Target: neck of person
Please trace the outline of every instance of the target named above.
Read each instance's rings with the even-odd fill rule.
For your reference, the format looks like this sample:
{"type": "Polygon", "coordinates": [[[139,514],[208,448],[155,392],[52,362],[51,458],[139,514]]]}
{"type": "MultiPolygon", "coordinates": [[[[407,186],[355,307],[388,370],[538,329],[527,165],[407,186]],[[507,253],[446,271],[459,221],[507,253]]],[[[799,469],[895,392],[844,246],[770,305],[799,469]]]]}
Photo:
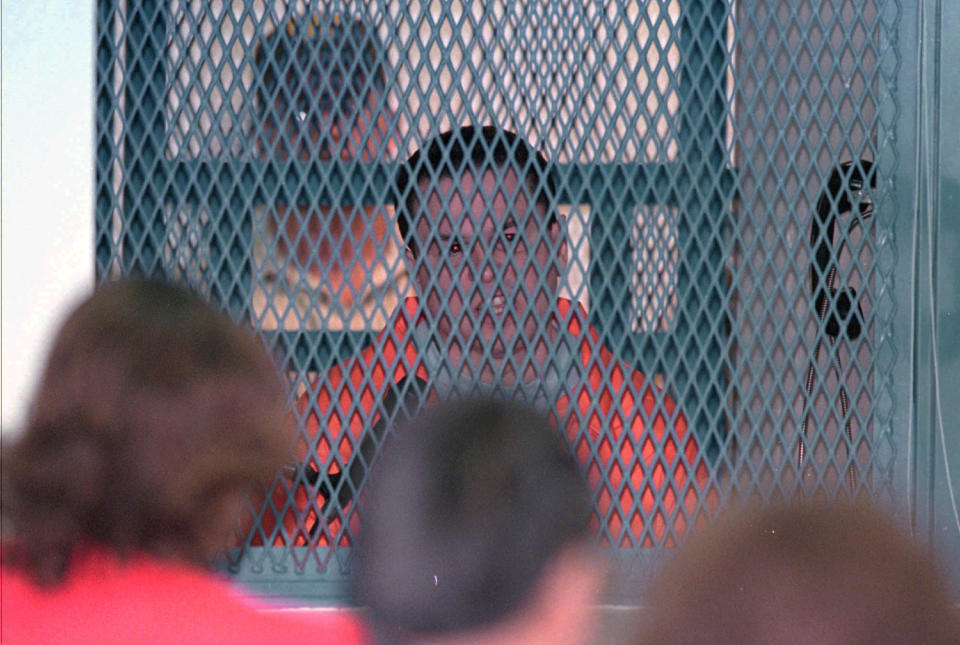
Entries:
{"type": "Polygon", "coordinates": [[[601,558],[593,548],[586,544],[575,543],[566,546],[547,564],[530,596],[518,609],[495,623],[457,632],[427,636],[413,641],[419,645],[513,645],[519,643],[525,645],[580,645],[594,641],[595,613],[606,579],[606,569],[601,558]]]}

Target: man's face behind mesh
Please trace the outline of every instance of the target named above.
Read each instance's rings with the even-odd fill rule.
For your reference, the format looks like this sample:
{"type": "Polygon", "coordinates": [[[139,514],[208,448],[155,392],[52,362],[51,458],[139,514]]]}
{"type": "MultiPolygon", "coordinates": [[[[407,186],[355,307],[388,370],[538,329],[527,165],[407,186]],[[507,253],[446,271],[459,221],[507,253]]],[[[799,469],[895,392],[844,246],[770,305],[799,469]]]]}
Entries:
{"type": "Polygon", "coordinates": [[[458,178],[443,175],[434,183],[427,179],[419,181],[419,193],[427,198],[418,205],[412,233],[417,250],[416,279],[422,304],[436,325],[437,337],[454,370],[485,382],[501,381],[506,385],[534,379],[549,353],[549,344],[556,334],[556,325],[550,314],[555,307],[559,273],[558,224],[548,222],[545,204],[535,202],[528,182],[521,182],[514,168],[502,170],[485,169],[478,183],[472,170],[463,171],[458,178]]]}

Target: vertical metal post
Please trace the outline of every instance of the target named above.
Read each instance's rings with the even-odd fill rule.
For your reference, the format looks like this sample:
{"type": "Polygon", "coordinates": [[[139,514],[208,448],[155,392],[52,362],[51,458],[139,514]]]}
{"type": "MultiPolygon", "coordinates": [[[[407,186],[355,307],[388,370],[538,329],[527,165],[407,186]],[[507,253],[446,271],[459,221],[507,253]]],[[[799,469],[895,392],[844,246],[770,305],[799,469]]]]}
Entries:
{"type": "Polygon", "coordinates": [[[115,32],[114,24],[119,10],[119,0],[98,0],[96,13],[97,25],[95,48],[96,87],[95,104],[96,133],[95,146],[95,203],[94,207],[95,227],[94,235],[95,263],[95,280],[98,284],[108,276],[111,265],[117,254],[117,249],[112,232],[112,220],[119,207],[118,196],[114,186],[113,170],[117,155],[117,149],[113,141],[114,119],[121,107],[113,91],[114,74],[119,63],[122,41],[115,32]]]}
{"type": "Polygon", "coordinates": [[[166,86],[165,53],[168,37],[168,23],[165,4],[159,0],[129,2],[123,44],[128,53],[123,82],[125,106],[123,128],[123,220],[120,242],[120,267],[123,275],[139,274],[153,275],[161,269],[164,222],[162,215],[166,171],[163,161],[163,151],[166,140],[164,106],[166,86]],[[131,47],[137,47],[136,55],[130,51],[131,47]]]}
{"type": "Polygon", "coordinates": [[[677,224],[678,247],[681,259],[677,273],[678,315],[675,339],[683,358],[682,367],[669,375],[690,423],[710,454],[716,454],[725,431],[723,410],[728,380],[725,371],[726,340],[730,331],[727,315],[728,302],[725,273],[726,247],[729,235],[727,219],[733,191],[726,169],[728,158],[725,144],[728,113],[725,92],[727,70],[730,63],[726,43],[730,6],[729,0],[699,0],[682,4],[680,24],[681,71],[680,84],[679,164],[675,181],[679,201],[677,224]]]}

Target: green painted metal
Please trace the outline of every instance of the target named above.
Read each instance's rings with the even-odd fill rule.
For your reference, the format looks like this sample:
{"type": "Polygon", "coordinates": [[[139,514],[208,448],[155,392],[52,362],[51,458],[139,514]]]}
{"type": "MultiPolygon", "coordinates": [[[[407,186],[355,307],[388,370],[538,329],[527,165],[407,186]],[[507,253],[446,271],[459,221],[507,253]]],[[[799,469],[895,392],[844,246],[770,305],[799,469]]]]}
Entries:
{"type": "Polygon", "coordinates": [[[949,88],[960,88],[960,68],[948,63],[960,58],[960,42],[942,35],[960,26],[960,7],[955,3],[940,3],[938,16],[941,50],[939,55],[938,86],[939,117],[937,127],[940,137],[937,164],[937,228],[928,239],[928,246],[932,245],[935,283],[931,304],[936,320],[933,328],[935,360],[931,361],[936,385],[932,393],[936,414],[934,430],[940,453],[934,479],[938,481],[935,505],[935,520],[931,540],[951,569],[956,597],[960,597],[960,432],[952,420],[960,418],[960,400],[954,394],[960,391],[960,226],[960,156],[955,145],[960,139],[960,96],[949,88]]]}
{"type": "MultiPolygon", "coordinates": [[[[622,593],[642,587],[683,525],[714,514],[735,498],[777,499],[797,494],[864,495],[910,512],[915,530],[960,559],[955,500],[960,445],[948,425],[958,379],[955,347],[957,246],[950,217],[957,203],[957,99],[940,88],[956,86],[955,70],[944,64],[957,45],[938,36],[960,20],[952,4],[928,0],[668,0],[598,3],[551,0],[523,3],[355,3],[141,2],[97,2],[96,269],[98,279],[143,272],[189,284],[259,333],[287,370],[301,442],[288,476],[274,482],[285,494],[249,505],[253,529],[224,558],[223,567],[254,588],[336,604],[348,602],[353,500],[366,479],[355,454],[379,442],[376,422],[412,384],[373,391],[369,407],[357,407],[371,376],[326,408],[318,399],[330,370],[367,351],[388,362],[387,343],[406,265],[393,233],[396,170],[408,155],[451,125],[495,123],[530,140],[548,159],[539,185],[556,185],[549,207],[562,215],[569,256],[560,288],[583,304],[601,345],[658,385],[653,412],[642,412],[646,426],[674,400],[704,455],[704,479],[652,491],[653,508],[640,505],[641,484],[615,479],[641,462],[616,453],[603,462],[604,440],[618,447],[613,414],[595,403],[572,413],[577,423],[598,412],[603,429],[588,442],[585,427],[567,438],[572,448],[588,446],[583,468],[598,464],[598,538],[623,565],[622,593]],[[324,249],[341,244],[337,218],[366,217],[364,227],[345,230],[353,256],[330,261],[324,249]],[[362,142],[332,135],[338,109],[343,123],[366,122],[362,142]],[[364,259],[359,249],[373,250],[346,298],[333,264],[346,275],[364,259]],[[346,438],[334,428],[353,414],[361,434],[346,438]],[[666,534],[651,531],[656,513],[666,513],[666,534]],[[668,500],[687,493],[695,499],[689,509],[668,500]],[[326,81],[324,66],[340,64],[340,75],[326,81]],[[385,237],[372,234],[377,222],[388,222],[385,237]],[[624,511],[603,498],[627,500],[624,511]],[[643,528],[625,526],[635,513],[643,528]]],[[[667,437],[678,437],[677,415],[667,414],[667,437]]],[[[654,459],[667,460],[667,444],[655,441],[654,459]]],[[[563,362],[563,351],[552,347],[548,368],[563,362]]],[[[613,386],[608,368],[599,375],[602,387],[613,386]]]]}
{"type": "Polygon", "coordinates": [[[904,4],[901,37],[904,59],[897,80],[900,90],[897,151],[901,161],[896,170],[895,193],[898,220],[895,233],[899,249],[894,297],[898,305],[896,328],[910,331],[900,344],[896,368],[909,375],[897,387],[896,398],[905,403],[897,412],[897,426],[902,436],[906,455],[896,481],[899,508],[907,513],[914,535],[937,550],[950,569],[956,595],[960,598],[960,468],[960,436],[953,423],[960,383],[960,365],[957,361],[957,308],[960,301],[960,284],[957,280],[960,252],[956,229],[960,164],[955,143],[960,139],[959,99],[952,89],[960,80],[955,66],[950,64],[960,53],[956,40],[944,36],[960,23],[960,8],[953,3],[918,1],[904,4]]]}

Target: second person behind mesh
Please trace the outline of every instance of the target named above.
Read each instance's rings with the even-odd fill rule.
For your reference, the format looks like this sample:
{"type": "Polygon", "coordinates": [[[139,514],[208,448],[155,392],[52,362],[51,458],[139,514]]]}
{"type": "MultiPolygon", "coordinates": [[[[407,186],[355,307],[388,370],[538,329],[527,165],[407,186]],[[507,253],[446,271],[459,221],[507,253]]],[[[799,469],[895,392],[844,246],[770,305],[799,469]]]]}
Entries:
{"type": "Polygon", "coordinates": [[[575,464],[563,449],[546,418],[519,404],[478,399],[442,403],[414,420],[388,443],[363,502],[364,523],[357,552],[356,591],[384,643],[442,642],[477,643],[585,643],[591,629],[591,615],[604,580],[600,558],[590,545],[588,493],[575,464]]]}
{"type": "Polygon", "coordinates": [[[390,207],[363,198],[359,191],[339,191],[327,181],[326,169],[349,163],[373,164],[394,159],[398,147],[392,129],[392,114],[386,102],[387,74],[382,62],[384,48],[373,28],[359,19],[334,13],[303,16],[269,34],[256,47],[255,66],[264,87],[258,95],[254,144],[257,160],[273,162],[285,175],[287,165],[296,168],[311,164],[333,196],[324,199],[321,190],[292,192],[281,185],[257,213],[253,255],[257,280],[251,301],[255,322],[263,329],[311,330],[380,329],[400,301],[406,278],[390,207]]]}

